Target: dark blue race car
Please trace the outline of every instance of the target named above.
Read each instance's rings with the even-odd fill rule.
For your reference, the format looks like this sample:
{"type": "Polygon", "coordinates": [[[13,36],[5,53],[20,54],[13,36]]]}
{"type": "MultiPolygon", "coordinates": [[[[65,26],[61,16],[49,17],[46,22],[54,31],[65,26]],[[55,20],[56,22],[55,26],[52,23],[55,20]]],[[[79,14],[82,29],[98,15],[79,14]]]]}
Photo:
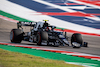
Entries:
{"type": "MultiPolygon", "coordinates": [[[[61,45],[64,45],[62,46],[66,45],[70,46],[70,43],[68,41],[69,37],[67,35],[66,37],[66,32],[55,31],[54,29],[57,27],[53,26],[52,26],[47,23],[48,20],[44,20],[44,22],[35,22],[37,23],[31,22],[18,22],[17,25],[18,29],[12,29],[10,33],[10,38],[11,42],[17,43],[21,43],[22,40],[32,42],[37,44],[38,45],[43,45],[41,44],[45,45],[43,44],[47,45],[50,45],[57,46],[57,47],[61,45]],[[23,26],[28,26],[32,27],[30,31],[31,32],[24,32],[22,26],[25,25],[23,26]]],[[[78,48],[83,47],[81,46],[87,47],[88,43],[87,42],[83,42],[83,41],[82,37],[80,33],[75,33],[71,36],[70,40],[71,42],[71,46],[74,48],[78,48]]]]}

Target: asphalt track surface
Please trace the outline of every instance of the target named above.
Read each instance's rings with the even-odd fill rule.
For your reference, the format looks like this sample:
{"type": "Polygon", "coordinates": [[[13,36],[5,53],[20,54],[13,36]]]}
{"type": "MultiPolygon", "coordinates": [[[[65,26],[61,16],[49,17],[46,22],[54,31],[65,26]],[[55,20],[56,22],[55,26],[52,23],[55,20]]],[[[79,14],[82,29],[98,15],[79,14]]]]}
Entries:
{"type": "MultiPolygon", "coordinates": [[[[69,51],[75,52],[86,53],[95,55],[99,55],[100,57],[100,37],[98,36],[92,36],[86,35],[82,35],[84,40],[84,41],[89,43],[88,46],[89,47],[84,47],[77,49],[79,48],[74,48],[66,46],[55,47],[51,46],[38,46],[33,43],[22,41],[21,45],[35,46],[40,47],[52,49],[56,49],[60,50],[69,51]]],[[[10,40],[10,36],[9,38],[10,34],[11,29],[16,28],[17,28],[17,27],[16,23],[7,21],[8,20],[4,20],[0,18],[0,42],[8,42],[9,44],[10,40]]],[[[24,28],[26,32],[27,30],[28,32],[29,28],[24,28]]],[[[68,33],[68,36],[71,37],[71,34],[73,33],[68,33]]]]}

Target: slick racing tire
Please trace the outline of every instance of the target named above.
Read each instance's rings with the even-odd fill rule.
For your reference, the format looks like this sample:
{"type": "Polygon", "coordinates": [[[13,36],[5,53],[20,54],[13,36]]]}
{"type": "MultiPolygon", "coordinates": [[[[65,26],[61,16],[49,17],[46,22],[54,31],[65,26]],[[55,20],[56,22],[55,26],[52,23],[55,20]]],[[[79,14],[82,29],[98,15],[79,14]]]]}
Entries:
{"type": "Polygon", "coordinates": [[[21,42],[23,38],[23,32],[19,29],[12,29],[10,33],[10,41],[16,43],[21,43],[21,42]]]}
{"type": "Polygon", "coordinates": [[[38,32],[36,37],[37,41],[37,45],[41,45],[43,40],[48,41],[48,33],[46,32],[38,32]]]}
{"type": "Polygon", "coordinates": [[[80,48],[83,42],[83,41],[82,37],[80,33],[74,33],[71,38],[71,43],[73,47],[74,48],[80,48]],[[72,44],[74,42],[75,42],[79,44],[80,44],[80,46],[76,46],[72,44]]]}

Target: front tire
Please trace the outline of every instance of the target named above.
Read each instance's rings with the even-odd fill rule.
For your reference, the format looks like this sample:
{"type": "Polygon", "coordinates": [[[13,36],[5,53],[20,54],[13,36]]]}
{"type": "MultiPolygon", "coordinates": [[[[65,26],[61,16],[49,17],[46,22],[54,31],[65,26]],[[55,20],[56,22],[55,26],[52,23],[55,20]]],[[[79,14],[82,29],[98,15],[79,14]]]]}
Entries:
{"type": "Polygon", "coordinates": [[[83,43],[83,41],[82,37],[80,33],[74,33],[71,38],[71,43],[73,47],[74,48],[80,48],[83,43]],[[81,45],[79,47],[75,46],[72,44],[74,42],[75,42],[79,44],[81,45]]]}
{"type": "Polygon", "coordinates": [[[23,32],[19,29],[12,29],[10,33],[10,41],[16,43],[21,43],[21,42],[23,38],[23,32]]]}

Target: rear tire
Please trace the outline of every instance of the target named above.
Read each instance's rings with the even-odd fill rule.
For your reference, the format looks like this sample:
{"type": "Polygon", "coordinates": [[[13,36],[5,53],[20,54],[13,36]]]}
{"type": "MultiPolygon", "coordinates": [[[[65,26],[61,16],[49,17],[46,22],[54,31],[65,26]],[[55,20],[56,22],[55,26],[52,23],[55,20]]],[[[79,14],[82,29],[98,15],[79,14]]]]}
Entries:
{"type": "Polygon", "coordinates": [[[48,41],[48,33],[46,32],[38,32],[36,36],[37,41],[37,45],[41,45],[41,44],[43,40],[48,41]]]}
{"type": "Polygon", "coordinates": [[[80,33],[74,33],[71,38],[71,43],[74,49],[75,48],[80,48],[81,46],[83,42],[83,41],[82,37],[80,33]],[[74,42],[76,42],[80,44],[80,46],[78,47],[77,47],[72,44],[74,42]]]}
{"type": "Polygon", "coordinates": [[[23,32],[19,29],[12,29],[10,33],[10,41],[16,43],[21,43],[21,42],[23,38],[23,32]]]}

